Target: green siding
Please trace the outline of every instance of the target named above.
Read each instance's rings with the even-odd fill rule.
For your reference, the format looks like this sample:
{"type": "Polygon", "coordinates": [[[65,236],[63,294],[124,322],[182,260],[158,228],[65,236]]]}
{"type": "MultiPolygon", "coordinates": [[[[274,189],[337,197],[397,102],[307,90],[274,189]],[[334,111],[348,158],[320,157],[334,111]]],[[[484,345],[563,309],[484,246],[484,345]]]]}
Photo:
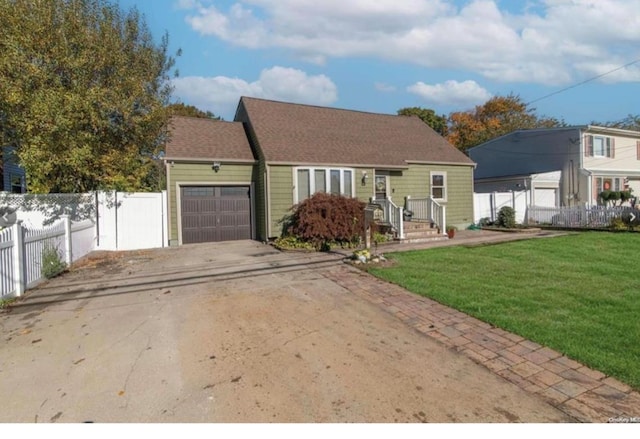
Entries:
{"type": "Polygon", "coordinates": [[[277,237],[281,235],[282,227],[282,220],[292,212],[290,210],[293,204],[293,166],[269,166],[269,195],[271,219],[271,224],[270,237],[277,237]]]}
{"type": "Polygon", "coordinates": [[[420,165],[414,164],[400,174],[392,171],[391,178],[392,198],[397,205],[404,205],[405,197],[409,195],[414,198],[423,198],[429,196],[431,192],[430,183],[431,172],[445,172],[447,176],[446,183],[447,201],[438,202],[446,207],[447,224],[465,227],[473,222],[473,167],[469,166],[443,165],[420,165]]]}
{"type": "Polygon", "coordinates": [[[255,221],[256,239],[262,241],[268,241],[268,234],[266,230],[266,179],[264,162],[260,162],[257,166],[254,167],[254,176],[253,180],[255,184],[255,221]]]}
{"type": "MultiPolygon", "coordinates": [[[[178,211],[176,191],[176,183],[199,183],[210,184],[233,183],[243,183],[248,184],[252,182],[253,175],[256,171],[257,166],[250,164],[227,164],[223,163],[218,173],[212,171],[212,163],[177,163],[169,167],[169,176],[167,184],[167,188],[169,199],[170,223],[170,242],[177,245],[178,239],[178,224],[177,219],[178,211]]],[[[258,210],[257,204],[255,209],[258,210]]],[[[256,211],[256,219],[258,218],[256,211]]]]}
{"type": "MultiPolygon", "coordinates": [[[[391,198],[397,206],[404,206],[406,197],[423,198],[430,195],[430,175],[432,171],[447,173],[447,201],[440,204],[446,205],[447,223],[461,227],[465,227],[473,222],[473,167],[469,166],[441,165],[411,165],[408,169],[400,171],[390,171],[390,178],[391,198]]],[[[270,184],[271,228],[270,238],[280,236],[282,229],[282,219],[289,214],[293,203],[293,166],[279,166],[269,165],[270,184]]],[[[373,195],[374,169],[368,168],[355,168],[355,180],[356,198],[368,203],[373,195]],[[362,171],[366,171],[368,176],[363,186],[362,182],[362,171]]]]}

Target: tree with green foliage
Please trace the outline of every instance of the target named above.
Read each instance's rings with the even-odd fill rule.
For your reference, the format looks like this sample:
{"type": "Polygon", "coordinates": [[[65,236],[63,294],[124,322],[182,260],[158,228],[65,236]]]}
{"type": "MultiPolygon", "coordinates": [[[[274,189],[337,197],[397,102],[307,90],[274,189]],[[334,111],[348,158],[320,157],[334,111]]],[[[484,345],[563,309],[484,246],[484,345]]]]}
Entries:
{"type": "Polygon", "coordinates": [[[100,189],[129,191],[158,189],[160,178],[156,161],[162,147],[169,112],[167,107],[172,90],[170,81],[175,59],[168,55],[168,34],[164,35],[158,44],[154,41],[144,19],[135,8],[125,12],[108,0],[1,0],[0,5],[0,54],[0,145],[16,145],[19,162],[26,172],[30,191],[39,193],[60,192],[82,192],[100,189]]]}
{"type": "Polygon", "coordinates": [[[209,111],[203,111],[196,107],[191,105],[187,105],[183,103],[174,103],[169,105],[169,111],[172,116],[183,116],[199,118],[204,118],[216,120],[222,120],[222,118],[209,111]]]}
{"type": "Polygon", "coordinates": [[[425,123],[437,132],[443,136],[446,136],[448,132],[447,121],[447,117],[444,115],[437,115],[434,110],[420,107],[406,107],[397,111],[397,115],[408,116],[417,116],[425,123]]]}
{"type": "Polygon", "coordinates": [[[563,121],[552,118],[537,116],[534,108],[530,108],[519,96],[511,94],[507,96],[497,96],[490,99],[482,105],[476,106],[474,110],[459,112],[454,112],[449,115],[449,130],[447,138],[452,144],[464,152],[472,147],[516,130],[525,129],[546,128],[566,125],[563,121]]]}

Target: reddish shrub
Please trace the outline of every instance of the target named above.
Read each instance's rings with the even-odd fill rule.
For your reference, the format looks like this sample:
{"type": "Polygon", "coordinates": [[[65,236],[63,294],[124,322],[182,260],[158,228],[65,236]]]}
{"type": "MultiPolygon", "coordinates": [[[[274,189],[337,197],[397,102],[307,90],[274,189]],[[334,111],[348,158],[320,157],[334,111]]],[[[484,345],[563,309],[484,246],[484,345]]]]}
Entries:
{"type": "Polygon", "coordinates": [[[293,207],[293,213],[288,232],[302,239],[313,243],[318,248],[326,247],[331,242],[349,243],[354,242],[364,233],[364,213],[365,203],[353,198],[323,193],[317,193],[293,207]]]}

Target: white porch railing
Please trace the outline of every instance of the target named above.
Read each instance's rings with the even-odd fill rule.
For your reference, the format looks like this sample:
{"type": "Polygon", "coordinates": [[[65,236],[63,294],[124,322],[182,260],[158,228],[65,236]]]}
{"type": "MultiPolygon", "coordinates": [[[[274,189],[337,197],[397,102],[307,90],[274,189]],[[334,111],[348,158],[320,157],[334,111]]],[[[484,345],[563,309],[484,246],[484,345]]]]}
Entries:
{"type": "Polygon", "coordinates": [[[373,199],[371,203],[377,204],[381,206],[383,211],[383,221],[389,223],[396,232],[399,239],[404,239],[405,236],[404,233],[403,214],[404,208],[396,205],[389,199],[373,199]]]}
{"type": "Polygon", "coordinates": [[[441,205],[431,197],[421,198],[415,198],[407,197],[405,201],[405,206],[406,210],[412,212],[412,218],[417,220],[428,221],[433,223],[435,227],[439,228],[442,234],[446,234],[446,206],[441,205]]]}
{"type": "Polygon", "coordinates": [[[42,253],[45,248],[51,247],[59,251],[62,259],[69,265],[95,249],[95,225],[93,221],[87,220],[77,223],[72,223],[68,217],[63,217],[60,222],[52,226],[41,229],[27,229],[20,224],[16,224],[0,232],[0,299],[4,299],[21,296],[27,288],[31,288],[44,279],[42,272],[42,253]]]}

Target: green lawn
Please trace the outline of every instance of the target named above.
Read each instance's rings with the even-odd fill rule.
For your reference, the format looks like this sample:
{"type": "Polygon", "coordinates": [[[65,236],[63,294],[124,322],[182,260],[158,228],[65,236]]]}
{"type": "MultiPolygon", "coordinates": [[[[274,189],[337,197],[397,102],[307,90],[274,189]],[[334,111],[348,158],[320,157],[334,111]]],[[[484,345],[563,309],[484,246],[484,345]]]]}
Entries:
{"type": "Polygon", "coordinates": [[[389,258],[398,263],[388,268],[370,268],[372,274],[476,317],[482,320],[554,349],[591,367],[627,383],[640,390],[640,234],[591,232],[552,238],[537,239],[477,247],[450,247],[390,254],[389,258]]]}

